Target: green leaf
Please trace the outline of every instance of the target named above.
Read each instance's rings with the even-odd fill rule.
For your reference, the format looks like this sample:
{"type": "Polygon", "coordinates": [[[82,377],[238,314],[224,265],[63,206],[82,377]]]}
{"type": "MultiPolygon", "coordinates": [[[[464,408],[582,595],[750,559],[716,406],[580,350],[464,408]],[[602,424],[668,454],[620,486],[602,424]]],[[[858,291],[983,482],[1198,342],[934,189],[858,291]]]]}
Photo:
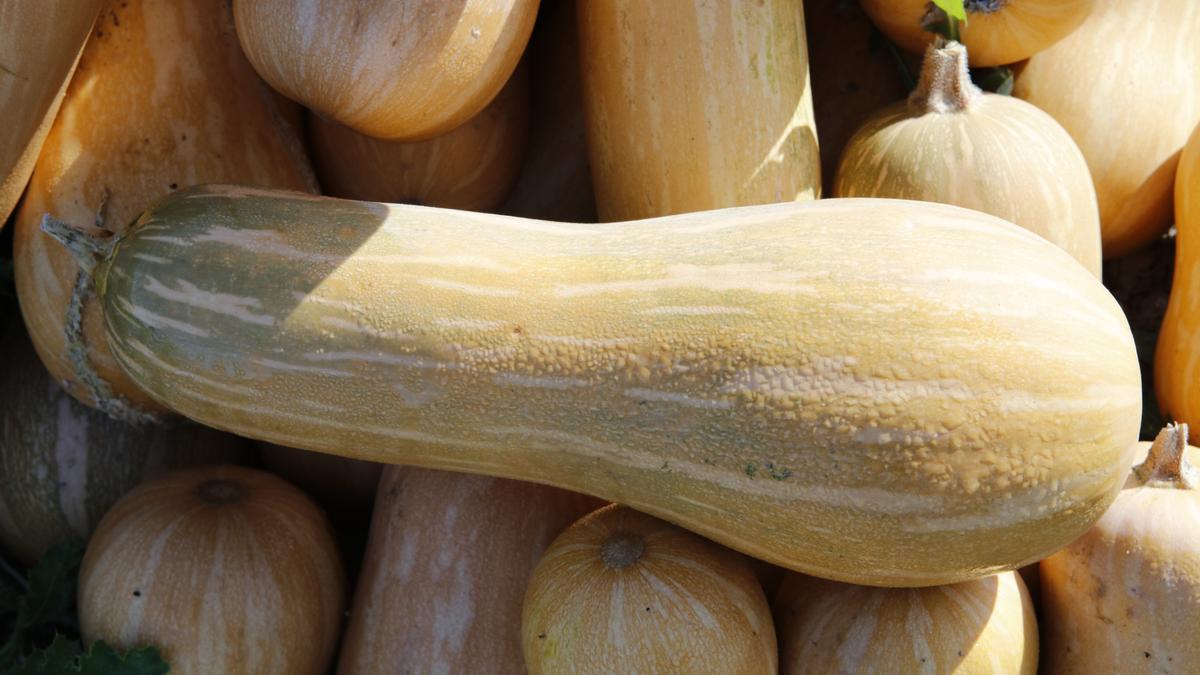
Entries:
{"type": "Polygon", "coordinates": [[[77,673],[81,675],[163,675],[169,672],[169,666],[154,647],[135,648],[124,652],[118,652],[102,641],[97,641],[88,652],[81,654],[79,644],[58,633],[50,645],[31,654],[19,666],[3,672],[3,675],[67,675],[77,673]]]}
{"type": "Polygon", "coordinates": [[[1010,68],[1002,66],[972,70],[971,77],[975,84],[985,91],[1003,95],[1011,95],[1015,79],[1013,72],[1010,68]]]}
{"type": "Polygon", "coordinates": [[[29,591],[22,599],[18,613],[18,629],[29,628],[71,617],[76,591],[77,575],[84,549],[78,543],[68,543],[54,547],[29,571],[29,591]]]}
{"type": "Polygon", "coordinates": [[[933,4],[945,12],[948,16],[965,24],[967,20],[967,17],[964,5],[964,0],[932,0],[933,4]]]}
{"type": "Polygon", "coordinates": [[[56,634],[51,644],[44,648],[37,650],[24,659],[19,665],[11,669],[4,671],[4,675],[25,675],[62,674],[78,672],[76,665],[79,648],[78,643],[60,634],[56,634]]]}

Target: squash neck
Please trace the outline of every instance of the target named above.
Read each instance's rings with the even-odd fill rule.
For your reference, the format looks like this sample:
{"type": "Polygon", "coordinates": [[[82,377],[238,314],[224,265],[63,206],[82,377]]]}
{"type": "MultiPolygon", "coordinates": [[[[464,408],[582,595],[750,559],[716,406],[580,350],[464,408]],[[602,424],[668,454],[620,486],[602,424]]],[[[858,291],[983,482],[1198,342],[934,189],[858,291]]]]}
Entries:
{"type": "Polygon", "coordinates": [[[1134,468],[1134,472],[1144,485],[1155,487],[1186,489],[1195,489],[1199,483],[1195,468],[1188,463],[1185,457],[1188,438],[1188,428],[1186,424],[1171,424],[1164,428],[1156,437],[1144,462],[1134,468]]]}
{"type": "Polygon", "coordinates": [[[966,112],[984,93],[971,82],[968,66],[968,55],[965,46],[957,42],[948,42],[939,37],[926,49],[918,85],[908,99],[909,107],[918,113],[935,113],[942,114],[966,112]]]}

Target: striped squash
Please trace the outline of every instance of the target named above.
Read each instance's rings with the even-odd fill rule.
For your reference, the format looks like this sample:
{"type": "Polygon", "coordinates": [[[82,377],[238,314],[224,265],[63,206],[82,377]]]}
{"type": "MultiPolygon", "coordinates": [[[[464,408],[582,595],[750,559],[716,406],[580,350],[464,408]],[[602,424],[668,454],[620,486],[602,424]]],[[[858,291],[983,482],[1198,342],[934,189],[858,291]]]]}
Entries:
{"type": "Polygon", "coordinates": [[[32,564],[52,546],[69,541],[85,542],[101,517],[120,497],[144,480],[170,468],[199,464],[241,461],[247,454],[243,439],[193,424],[166,425],[135,425],[117,421],[76,401],[65,393],[42,366],[18,319],[6,326],[0,345],[0,546],[21,564],[32,564]]]}
{"type": "Polygon", "coordinates": [[[604,504],[592,498],[540,485],[487,477],[394,466],[386,468],[380,483],[368,549],[343,643],[338,671],[346,675],[401,672],[405,669],[446,673],[524,673],[520,634],[522,600],[530,577],[545,548],[566,526],[604,504]]]}
{"type": "Polygon", "coordinates": [[[78,400],[125,418],[163,411],[133,385],[114,361],[105,342],[98,307],[88,300],[79,311],[70,305],[79,271],[75,261],[38,229],[45,213],[82,228],[102,219],[113,232],[122,232],[145,208],[177,189],[205,182],[226,182],[315,191],[310,169],[296,138],[270,93],[239,52],[228,3],[209,0],[112,0],[101,16],[82,55],[59,114],[47,138],[16,221],[14,251],[17,289],[23,314],[35,347],[52,375],[78,400]],[[74,322],[78,314],[83,338],[66,340],[64,328],[74,322]]]}
{"type": "Polygon", "coordinates": [[[314,503],[299,490],[269,473],[240,467],[216,466],[179,470],[145,483],[126,495],[104,516],[86,550],[79,575],[78,606],[81,635],[87,644],[100,640],[123,649],[148,644],[157,645],[174,673],[278,673],[316,675],[328,672],[337,642],[345,599],[344,573],[328,522],[314,503]]]}
{"type": "Polygon", "coordinates": [[[846,584],[793,574],[787,576],[774,603],[780,652],[780,672],[786,675],[813,673],[979,673],[1033,675],[1038,669],[1039,635],[1033,606],[1021,577],[1013,571],[957,584],[915,589],[874,588],[846,584]]]}
{"type": "Polygon", "coordinates": [[[930,585],[970,579],[1040,559],[1087,529],[1114,497],[1132,459],[1141,413],[1140,372],[1130,331],[1120,308],[1096,278],[1053,244],[992,216],[947,205],[872,199],[769,205],[614,224],[573,225],[413,206],[367,203],[235,187],[211,186],[184,191],[145,214],[96,270],[112,350],[133,379],[158,402],[206,424],[272,442],[379,461],[474,472],[546,483],[634,506],[759,558],[814,575],[873,585],[930,585]]]}
{"type": "Polygon", "coordinates": [[[0,229],[4,225],[26,186],[42,144],[60,105],[69,79],[98,12],[105,0],[0,0],[0,120],[4,120],[0,127],[0,229]]]}
{"type": "Polygon", "coordinates": [[[522,646],[530,675],[565,673],[688,673],[722,675],[774,675],[778,665],[776,638],[768,603],[745,557],[661,520],[619,505],[610,505],[583,518],[556,538],[534,570],[524,600],[521,622],[522,646]]]}
{"type": "Polygon", "coordinates": [[[802,0],[703,3],[690,0],[612,0],[577,3],[582,86],[589,153],[599,217],[606,221],[634,219],[744,205],[817,198],[820,193],[820,166],[810,87],[802,0]]]}

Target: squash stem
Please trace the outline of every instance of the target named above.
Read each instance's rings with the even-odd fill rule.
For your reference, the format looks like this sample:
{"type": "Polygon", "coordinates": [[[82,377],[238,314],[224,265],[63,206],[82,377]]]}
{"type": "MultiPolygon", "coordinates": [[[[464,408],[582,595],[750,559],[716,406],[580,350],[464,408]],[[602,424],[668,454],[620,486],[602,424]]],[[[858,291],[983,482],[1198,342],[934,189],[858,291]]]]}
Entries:
{"type": "Polygon", "coordinates": [[[601,559],[609,569],[620,570],[635,564],[643,555],[645,548],[645,543],[642,537],[631,534],[618,534],[605,541],[601,547],[601,559]]]}
{"type": "Polygon", "coordinates": [[[954,113],[967,111],[982,95],[982,91],[972,83],[969,75],[967,50],[961,43],[948,42],[939,36],[926,50],[917,89],[913,91],[908,100],[909,106],[923,113],[954,113]]]}
{"type": "Polygon", "coordinates": [[[1185,458],[1188,436],[1188,424],[1170,424],[1159,432],[1150,449],[1146,460],[1135,468],[1134,472],[1143,483],[1174,486],[1189,489],[1197,486],[1192,468],[1185,458]]]}

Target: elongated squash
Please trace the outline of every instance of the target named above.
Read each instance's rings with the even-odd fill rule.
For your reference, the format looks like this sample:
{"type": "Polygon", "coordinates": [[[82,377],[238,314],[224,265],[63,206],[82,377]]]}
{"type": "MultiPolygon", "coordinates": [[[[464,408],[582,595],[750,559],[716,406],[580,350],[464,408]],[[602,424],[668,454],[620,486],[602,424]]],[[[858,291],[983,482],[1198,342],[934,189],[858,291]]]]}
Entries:
{"type": "Polygon", "coordinates": [[[780,652],[780,672],[789,675],[812,673],[982,673],[1034,675],[1038,668],[1039,637],[1035,613],[1026,588],[1015,571],[957,584],[916,589],[870,588],[791,574],[785,579],[774,604],[780,652]]]}
{"type": "Polygon", "coordinates": [[[63,94],[91,28],[104,0],[0,0],[0,120],[4,120],[0,127],[0,229],[6,223],[29,179],[42,144],[61,103],[63,94]]]}
{"type": "Polygon", "coordinates": [[[199,464],[243,461],[248,454],[245,440],[191,423],[172,425],[134,425],[117,421],[74,400],[57,385],[40,362],[18,318],[5,328],[0,344],[0,547],[17,561],[30,566],[54,545],[70,541],[85,542],[104,513],[123,495],[144,480],[171,468],[199,464]]]}
{"type": "Polygon", "coordinates": [[[689,0],[609,0],[577,3],[580,46],[580,66],[589,153],[599,217],[606,221],[634,219],[736,206],[817,198],[820,193],[819,153],[813,117],[802,0],[766,0],[756,3],[702,3],[689,0]]]}
{"type": "Polygon", "coordinates": [[[342,674],[399,672],[418,665],[422,671],[454,673],[524,673],[520,634],[522,601],[530,577],[545,548],[564,528],[604,503],[583,495],[518,481],[395,466],[386,468],[379,486],[369,545],[344,640],[338,670],[342,674]]]}
{"type": "Polygon", "coordinates": [[[420,142],[394,142],[368,137],[335,122],[313,115],[309,117],[309,134],[315,162],[324,192],[333,196],[379,201],[413,203],[450,208],[487,211],[498,207],[512,187],[520,167],[529,125],[529,86],[526,68],[518,67],[506,85],[485,109],[462,125],[440,136],[420,142]]]}
{"type": "Polygon", "coordinates": [[[97,305],[86,300],[80,308],[70,304],[79,269],[69,255],[38,229],[45,213],[82,228],[102,219],[106,226],[119,233],[149,205],[179,188],[203,182],[227,182],[316,191],[308,162],[267,87],[260,81],[240,53],[227,3],[208,0],[122,0],[108,3],[84,52],[58,117],[44,145],[16,223],[14,249],[17,289],[23,314],[35,347],[52,375],[78,400],[125,418],[163,411],[126,378],[107,350],[97,305]]]}
{"type": "Polygon", "coordinates": [[[985,214],[946,205],[871,199],[766,205],[615,224],[562,224],[423,207],[367,203],[234,187],[208,186],[176,195],[142,216],[95,270],[111,347],[130,377],[158,402],[206,424],[272,442],[375,460],[481,473],[551,484],[634,506],[752,555],[799,571],[860,583],[927,586],[973,578],[1040,559],[1084,531],[1111,501],[1130,463],[1140,419],[1141,383],[1132,337],[1120,308],[1099,282],[1068,255],[1034,234],[985,214]]]}
{"type": "Polygon", "coordinates": [[[1151,241],[1167,229],[1172,217],[1172,191],[1179,152],[1200,119],[1200,4],[1192,0],[1096,0],[1096,7],[1082,26],[1058,44],[1030,58],[1016,78],[1013,94],[1048,112],[1070,133],[1084,154],[1096,187],[1101,218],[1104,258],[1119,257],[1151,241]]]}
{"type": "Polygon", "coordinates": [[[943,202],[990,213],[1029,229],[1063,248],[1099,278],[1101,274],[1101,235],[1096,193],[1084,157],[1068,133],[1053,118],[1032,105],[1013,97],[984,93],[970,81],[965,46],[939,39],[927,49],[918,87],[907,100],[878,111],[851,138],[842,155],[834,187],[834,197],[881,197],[943,202]]]}
{"type": "Polygon", "coordinates": [[[290,98],[361,133],[382,139],[416,141],[447,133],[478,114],[495,97],[514,70],[530,36],[537,14],[538,0],[371,0],[349,4],[336,0],[234,0],[239,41],[254,68],[272,86],[290,98]]]}

